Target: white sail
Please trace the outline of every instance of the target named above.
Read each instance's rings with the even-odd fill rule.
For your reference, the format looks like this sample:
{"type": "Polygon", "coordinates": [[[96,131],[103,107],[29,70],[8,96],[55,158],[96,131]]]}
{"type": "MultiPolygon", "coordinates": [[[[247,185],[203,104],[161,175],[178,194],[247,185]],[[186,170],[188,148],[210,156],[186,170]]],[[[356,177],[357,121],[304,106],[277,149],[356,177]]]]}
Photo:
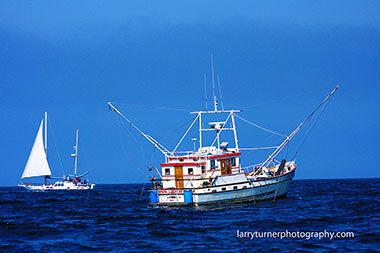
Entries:
{"type": "Polygon", "coordinates": [[[43,123],[43,119],[42,121],[35,140],[30,154],[22,176],[22,178],[34,177],[41,176],[47,176],[51,175],[51,171],[48,164],[46,155],[44,147],[42,131],[43,123]]]}

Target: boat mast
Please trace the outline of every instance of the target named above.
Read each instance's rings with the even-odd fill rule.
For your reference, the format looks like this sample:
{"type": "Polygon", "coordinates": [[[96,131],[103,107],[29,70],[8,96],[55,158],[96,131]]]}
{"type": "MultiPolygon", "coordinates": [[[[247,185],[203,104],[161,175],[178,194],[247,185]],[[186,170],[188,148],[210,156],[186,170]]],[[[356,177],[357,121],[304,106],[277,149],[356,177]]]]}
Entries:
{"type": "MultiPolygon", "coordinates": [[[[44,144],[45,154],[47,158],[47,112],[45,112],[45,142],[44,144]]],[[[46,186],[47,184],[47,177],[49,176],[44,176],[44,182],[46,186]]]]}
{"type": "Polygon", "coordinates": [[[47,155],[47,112],[45,112],[45,141],[44,145],[46,157],[47,155]]]}
{"type": "Polygon", "coordinates": [[[74,157],[75,161],[74,170],[74,177],[76,177],[77,173],[77,168],[78,152],[78,141],[79,129],[77,129],[76,134],[76,145],[74,147],[75,151],[75,155],[74,157]]]}

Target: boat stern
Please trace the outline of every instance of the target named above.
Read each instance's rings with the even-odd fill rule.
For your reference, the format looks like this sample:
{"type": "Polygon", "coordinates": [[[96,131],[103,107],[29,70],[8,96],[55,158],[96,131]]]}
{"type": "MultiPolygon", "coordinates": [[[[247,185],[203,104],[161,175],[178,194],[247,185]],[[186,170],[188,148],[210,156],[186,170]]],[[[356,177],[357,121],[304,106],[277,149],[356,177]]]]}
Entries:
{"type": "Polygon", "coordinates": [[[193,205],[194,201],[193,198],[193,190],[191,189],[153,189],[151,190],[150,191],[150,205],[177,205],[175,206],[182,205],[193,205]]]}

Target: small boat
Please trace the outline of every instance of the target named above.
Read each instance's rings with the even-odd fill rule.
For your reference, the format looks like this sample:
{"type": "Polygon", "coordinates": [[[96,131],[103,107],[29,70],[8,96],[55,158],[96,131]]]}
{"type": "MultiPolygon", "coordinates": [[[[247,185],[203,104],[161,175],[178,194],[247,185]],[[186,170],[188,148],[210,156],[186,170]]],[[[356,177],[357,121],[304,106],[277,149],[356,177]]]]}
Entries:
{"type": "Polygon", "coordinates": [[[28,190],[88,190],[94,188],[95,184],[91,184],[87,179],[82,181],[82,177],[88,174],[88,171],[80,175],[77,175],[78,151],[78,136],[79,130],[76,131],[76,144],[74,147],[75,153],[71,155],[74,159],[75,163],[74,170],[75,170],[74,175],[68,175],[61,177],[51,177],[52,174],[48,163],[47,156],[47,113],[45,113],[45,119],[42,120],[26,165],[23,172],[21,179],[39,177],[44,177],[44,183],[42,184],[22,183],[18,186],[28,190]],[[48,183],[48,179],[62,179],[53,183],[48,183]],[[43,126],[45,123],[45,143],[43,137],[43,126]]]}
{"type": "Polygon", "coordinates": [[[289,184],[295,175],[296,167],[295,160],[288,161],[284,160],[279,161],[275,159],[292,139],[320,108],[326,104],[339,87],[337,86],[308,117],[287,136],[283,135],[284,140],[279,146],[254,148],[239,148],[235,118],[242,118],[238,115],[242,110],[224,110],[222,102],[222,109],[218,111],[218,102],[216,98],[214,89],[214,110],[207,110],[207,95],[206,99],[206,111],[200,111],[190,112],[196,117],[172,151],[170,151],[151,136],[142,131],[123,114],[112,103],[108,103],[109,109],[124,119],[164,155],[166,161],[160,164],[161,168],[151,167],[156,171],[158,178],[152,176],[151,180],[153,185],[150,191],[150,205],[171,206],[213,204],[227,202],[241,202],[285,198],[288,192],[289,184]],[[241,162],[242,150],[275,149],[266,160],[255,165],[243,167],[241,162]],[[180,152],[176,150],[194,125],[199,125],[198,134],[199,146],[196,150],[195,142],[198,138],[193,138],[194,144],[194,150],[180,152]],[[234,146],[229,148],[229,142],[221,141],[222,133],[232,130],[234,146]],[[205,146],[203,142],[204,134],[214,132],[213,142],[205,146]],[[207,117],[226,115],[225,120],[214,122],[207,120],[207,117]],[[209,128],[205,127],[208,121],[209,128]]]}

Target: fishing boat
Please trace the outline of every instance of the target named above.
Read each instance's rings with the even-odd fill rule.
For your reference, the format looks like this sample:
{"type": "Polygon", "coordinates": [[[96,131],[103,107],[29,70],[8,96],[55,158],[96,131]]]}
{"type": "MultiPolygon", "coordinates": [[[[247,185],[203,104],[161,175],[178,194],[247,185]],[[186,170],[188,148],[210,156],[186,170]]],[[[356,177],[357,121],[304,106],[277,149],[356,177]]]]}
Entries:
{"type": "MultiPolygon", "coordinates": [[[[292,139],[323,105],[327,105],[327,103],[338,88],[338,86],[327,96],[309,116],[288,135],[283,135],[284,139],[280,145],[272,147],[263,147],[255,149],[275,149],[266,159],[258,164],[243,167],[241,160],[242,152],[250,148],[239,148],[235,119],[242,110],[218,110],[218,102],[215,95],[214,81],[213,80],[214,96],[214,110],[198,111],[191,112],[195,118],[174,149],[170,151],[154,138],[141,130],[131,121],[112,103],[107,103],[110,109],[124,119],[164,155],[165,161],[160,164],[161,169],[154,168],[157,174],[157,179],[154,175],[151,179],[153,186],[150,190],[150,204],[166,206],[175,205],[194,205],[211,204],[227,202],[241,202],[285,198],[288,192],[289,184],[295,175],[296,167],[295,160],[287,161],[283,158],[280,162],[276,158],[292,139]],[[180,152],[176,150],[198,120],[198,131],[199,149],[195,148],[194,141],[194,150],[180,152]],[[214,122],[208,121],[209,128],[204,127],[205,118],[214,115],[224,115],[226,120],[214,122]],[[229,142],[222,140],[222,133],[232,130],[234,146],[229,148],[229,142]],[[203,145],[203,134],[212,131],[215,137],[210,145],[203,145]]],[[[207,107],[207,96],[206,98],[206,109],[207,107]]],[[[193,141],[198,140],[194,137],[193,141]]]]}
{"type": "Polygon", "coordinates": [[[95,184],[91,184],[88,180],[82,180],[83,177],[89,173],[88,171],[80,175],[77,175],[78,153],[78,138],[79,130],[76,131],[76,144],[74,148],[75,153],[70,155],[74,158],[74,175],[65,175],[62,177],[53,177],[48,163],[47,156],[47,112],[45,112],[45,119],[42,119],[40,126],[27,162],[20,180],[27,178],[42,177],[44,178],[44,184],[38,184],[26,183],[22,182],[18,186],[28,190],[35,190],[39,191],[48,190],[88,190],[94,188],[95,184]],[[45,141],[44,143],[43,136],[43,125],[45,125],[45,141]],[[52,183],[47,182],[51,179],[62,179],[52,183]]]}

